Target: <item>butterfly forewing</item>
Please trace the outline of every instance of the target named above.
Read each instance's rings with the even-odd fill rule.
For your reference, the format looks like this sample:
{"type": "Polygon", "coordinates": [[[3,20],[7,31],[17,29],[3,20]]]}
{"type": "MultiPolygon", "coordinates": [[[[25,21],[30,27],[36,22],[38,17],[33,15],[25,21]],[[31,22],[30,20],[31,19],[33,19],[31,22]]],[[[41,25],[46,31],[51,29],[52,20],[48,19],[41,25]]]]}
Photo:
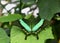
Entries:
{"type": "Polygon", "coordinates": [[[33,32],[39,29],[39,27],[41,27],[43,25],[44,21],[44,19],[41,19],[33,28],[32,30],[33,32]]]}
{"type": "Polygon", "coordinates": [[[21,19],[19,20],[21,25],[29,32],[31,32],[31,30],[29,26],[21,19]]]}

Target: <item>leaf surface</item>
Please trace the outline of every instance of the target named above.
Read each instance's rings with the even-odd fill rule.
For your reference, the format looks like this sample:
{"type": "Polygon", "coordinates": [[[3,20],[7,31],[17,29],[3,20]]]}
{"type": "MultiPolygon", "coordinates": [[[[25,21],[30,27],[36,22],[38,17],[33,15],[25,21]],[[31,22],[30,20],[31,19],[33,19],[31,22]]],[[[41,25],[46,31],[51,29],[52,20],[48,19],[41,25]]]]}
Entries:
{"type": "Polygon", "coordinates": [[[8,16],[1,16],[0,18],[0,22],[11,22],[22,18],[22,16],[18,14],[14,14],[14,15],[9,14],[8,16]]]}
{"type": "Polygon", "coordinates": [[[0,43],[9,43],[9,41],[10,43],[9,38],[6,33],[1,27],[0,29],[0,43]]]}
{"type": "Polygon", "coordinates": [[[60,0],[39,0],[37,5],[38,5],[40,11],[39,12],[40,17],[44,19],[46,19],[50,21],[54,15],[56,13],[60,12],[60,0]]]}

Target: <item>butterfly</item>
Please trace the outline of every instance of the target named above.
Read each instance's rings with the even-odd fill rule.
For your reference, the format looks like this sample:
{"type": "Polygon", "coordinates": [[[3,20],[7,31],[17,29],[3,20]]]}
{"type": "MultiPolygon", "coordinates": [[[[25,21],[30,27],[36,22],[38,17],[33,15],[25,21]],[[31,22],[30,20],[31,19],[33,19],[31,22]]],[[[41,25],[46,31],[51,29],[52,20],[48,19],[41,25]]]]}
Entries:
{"type": "Polygon", "coordinates": [[[38,34],[39,30],[40,32],[40,27],[43,25],[44,21],[44,19],[41,19],[32,29],[27,25],[29,24],[25,23],[21,18],[19,21],[21,25],[25,28],[24,32],[26,33],[25,39],[26,41],[27,37],[27,36],[31,35],[31,34],[36,36],[37,38],[38,39],[39,39],[38,34]],[[26,32],[26,31],[27,31],[28,32],[26,32]]]}

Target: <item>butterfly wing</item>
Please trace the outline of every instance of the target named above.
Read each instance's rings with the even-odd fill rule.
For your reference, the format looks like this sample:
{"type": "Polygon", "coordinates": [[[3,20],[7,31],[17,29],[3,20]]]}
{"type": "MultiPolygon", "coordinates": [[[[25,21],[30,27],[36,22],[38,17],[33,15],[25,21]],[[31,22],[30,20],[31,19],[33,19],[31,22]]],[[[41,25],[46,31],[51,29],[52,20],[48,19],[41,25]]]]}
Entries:
{"type": "Polygon", "coordinates": [[[39,27],[41,27],[43,25],[44,21],[44,19],[42,19],[38,22],[40,23],[38,23],[33,27],[32,31],[35,31],[39,29],[39,27]]]}
{"type": "Polygon", "coordinates": [[[21,19],[19,20],[21,25],[29,32],[31,32],[31,30],[29,26],[21,19]]]}

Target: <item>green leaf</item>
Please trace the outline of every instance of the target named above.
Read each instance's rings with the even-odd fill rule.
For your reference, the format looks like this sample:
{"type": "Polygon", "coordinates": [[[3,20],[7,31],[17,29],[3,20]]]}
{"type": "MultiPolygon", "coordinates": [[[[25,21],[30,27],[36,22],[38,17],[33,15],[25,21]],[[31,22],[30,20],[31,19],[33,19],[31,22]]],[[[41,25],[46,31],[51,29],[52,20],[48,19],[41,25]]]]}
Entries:
{"type": "Polygon", "coordinates": [[[9,41],[10,43],[9,38],[5,32],[1,27],[0,29],[0,43],[9,43],[9,41]]]}
{"type": "Polygon", "coordinates": [[[40,12],[39,13],[41,18],[42,18],[46,19],[50,21],[54,15],[56,13],[60,12],[60,0],[40,0],[38,1],[38,5],[40,12]]]}
{"type": "Polygon", "coordinates": [[[1,16],[0,18],[0,22],[11,22],[22,18],[22,16],[18,14],[14,14],[14,15],[9,14],[8,16],[1,16]]]}
{"type": "Polygon", "coordinates": [[[25,4],[32,4],[36,2],[36,0],[20,0],[25,4]]]}
{"type": "Polygon", "coordinates": [[[32,15],[33,14],[30,14],[26,15],[24,19],[29,19],[32,15]]]}
{"type": "Polygon", "coordinates": [[[46,30],[41,31],[41,33],[39,33],[39,40],[37,40],[35,36],[32,35],[28,36],[27,40],[23,39],[25,38],[25,34],[19,29],[22,29],[16,26],[13,26],[11,30],[11,43],[44,43],[46,41],[44,40],[50,39],[54,39],[53,35],[52,34],[52,30],[51,29],[53,28],[49,27],[44,29],[46,30]]]}

